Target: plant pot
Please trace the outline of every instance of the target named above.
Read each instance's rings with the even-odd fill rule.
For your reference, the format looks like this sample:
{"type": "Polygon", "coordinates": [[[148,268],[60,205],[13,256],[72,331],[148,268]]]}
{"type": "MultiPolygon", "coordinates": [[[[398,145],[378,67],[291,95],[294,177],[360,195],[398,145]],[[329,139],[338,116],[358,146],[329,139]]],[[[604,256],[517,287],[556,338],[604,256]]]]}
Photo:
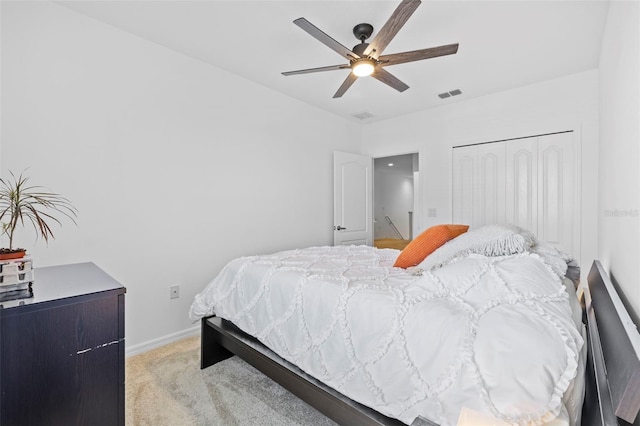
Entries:
{"type": "Polygon", "coordinates": [[[3,260],[7,260],[18,259],[24,257],[26,253],[26,249],[14,249],[12,250],[4,248],[0,250],[0,261],[3,260]]]}

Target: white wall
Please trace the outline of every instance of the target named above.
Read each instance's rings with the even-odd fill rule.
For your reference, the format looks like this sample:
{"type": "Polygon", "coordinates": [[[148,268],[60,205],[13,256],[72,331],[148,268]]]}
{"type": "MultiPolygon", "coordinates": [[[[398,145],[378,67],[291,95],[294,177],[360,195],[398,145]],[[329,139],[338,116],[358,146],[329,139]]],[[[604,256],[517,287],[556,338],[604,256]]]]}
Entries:
{"type": "Polygon", "coordinates": [[[374,238],[391,238],[395,239],[399,238],[385,218],[388,215],[396,227],[405,239],[410,239],[409,211],[413,211],[414,190],[413,179],[413,171],[404,172],[386,171],[375,170],[374,187],[374,204],[375,206],[374,217],[376,221],[374,229],[374,238]]]}
{"type": "MultiPolygon", "coordinates": [[[[443,102],[444,106],[368,125],[363,130],[363,151],[375,157],[389,156],[399,153],[419,151],[421,186],[421,216],[418,220],[423,229],[438,223],[450,223],[452,219],[451,209],[452,205],[452,146],[494,141],[525,136],[573,129],[581,140],[582,186],[582,219],[581,254],[574,253],[587,268],[596,255],[597,227],[597,169],[598,139],[598,72],[593,70],[508,91],[455,103],[443,102]],[[437,217],[427,217],[428,208],[436,208],[437,217]]],[[[414,232],[417,236],[421,230],[415,228],[414,232]]]]}
{"type": "Polygon", "coordinates": [[[636,316],[640,316],[640,89],[640,2],[612,1],[609,7],[609,13],[600,56],[600,114],[599,185],[599,247],[598,256],[613,278],[619,285],[635,311],[636,316]]]}
{"type": "Polygon", "coordinates": [[[126,335],[128,352],[161,337],[193,327],[186,315],[193,297],[233,257],[306,246],[332,243],[332,150],[359,151],[360,127],[258,85],[48,2],[2,2],[2,172],[27,170],[34,184],[45,185],[69,198],[79,210],[79,225],[53,229],[57,237],[48,247],[26,235],[18,242],[31,250],[35,266],[92,261],[127,286],[126,307],[126,335]],[[181,299],[169,300],[169,285],[181,284],[181,299]]]}

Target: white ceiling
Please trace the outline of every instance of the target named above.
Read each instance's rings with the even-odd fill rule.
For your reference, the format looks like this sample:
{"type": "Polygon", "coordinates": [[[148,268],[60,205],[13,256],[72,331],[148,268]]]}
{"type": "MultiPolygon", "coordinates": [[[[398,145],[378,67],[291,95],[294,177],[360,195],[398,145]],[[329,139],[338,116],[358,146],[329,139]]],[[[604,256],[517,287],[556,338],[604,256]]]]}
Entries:
{"type": "Polygon", "coordinates": [[[408,176],[413,176],[413,156],[418,154],[404,154],[402,155],[374,158],[374,168],[375,172],[400,174],[408,176]]]}
{"type": "Polygon", "coordinates": [[[261,0],[257,1],[179,0],[169,1],[135,0],[56,2],[83,14],[228,71],[319,108],[356,121],[352,115],[366,111],[374,116],[360,122],[370,122],[401,115],[596,68],[607,14],[608,2],[603,0],[469,1],[441,1],[425,0],[385,50],[389,54],[459,42],[458,54],[387,67],[390,72],[411,87],[402,94],[372,78],[360,78],[340,99],[331,99],[349,71],[343,70],[284,77],[280,72],[346,63],[343,58],[293,24],[294,19],[303,17],[350,49],[358,42],[352,34],[353,26],[364,21],[374,26],[374,36],[398,5],[400,1],[314,1],[310,0],[280,1],[261,0]],[[455,89],[462,89],[462,95],[442,100],[436,94],[455,89]]]}

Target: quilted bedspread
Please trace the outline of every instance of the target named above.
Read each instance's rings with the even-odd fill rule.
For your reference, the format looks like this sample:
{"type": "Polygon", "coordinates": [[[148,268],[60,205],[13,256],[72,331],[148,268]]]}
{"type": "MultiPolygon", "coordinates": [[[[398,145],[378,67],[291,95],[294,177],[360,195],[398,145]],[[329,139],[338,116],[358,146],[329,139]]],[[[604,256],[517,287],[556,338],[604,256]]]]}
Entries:
{"type": "Polygon", "coordinates": [[[455,425],[463,408],[486,413],[510,423],[523,424],[543,424],[566,412],[562,399],[577,373],[579,355],[583,342],[572,316],[562,278],[544,257],[531,252],[494,258],[473,254],[456,260],[440,268],[415,274],[392,266],[399,251],[361,246],[307,248],[233,260],[195,299],[190,314],[192,319],[213,314],[229,320],[246,332],[254,336],[279,355],[343,394],[384,414],[410,424],[419,416],[443,425],[455,425]]]}

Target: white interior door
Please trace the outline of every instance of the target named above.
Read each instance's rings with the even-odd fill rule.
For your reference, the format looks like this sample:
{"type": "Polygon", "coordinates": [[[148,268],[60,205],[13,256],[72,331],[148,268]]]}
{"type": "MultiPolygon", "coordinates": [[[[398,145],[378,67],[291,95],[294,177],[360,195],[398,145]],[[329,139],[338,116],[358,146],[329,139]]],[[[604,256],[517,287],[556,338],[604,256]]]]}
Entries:
{"type": "Polygon", "coordinates": [[[538,138],[538,207],[538,218],[537,235],[539,239],[552,244],[558,248],[579,258],[579,242],[575,238],[580,235],[580,230],[574,230],[574,225],[579,222],[579,211],[576,207],[577,182],[574,149],[573,132],[568,132],[552,135],[548,135],[538,138]]]}
{"type": "Polygon", "coordinates": [[[372,171],[373,167],[371,157],[335,151],[334,156],[334,245],[372,245],[373,234],[372,229],[373,223],[372,216],[373,202],[372,171]]]}
{"type": "Polygon", "coordinates": [[[517,225],[534,233],[539,240],[547,242],[579,258],[580,238],[580,213],[578,209],[580,197],[579,185],[580,167],[575,154],[577,149],[573,131],[465,147],[453,148],[453,218],[455,223],[465,223],[473,227],[494,223],[508,223],[517,225]]]}
{"type": "Polygon", "coordinates": [[[508,223],[516,225],[528,230],[537,235],[538,231],[537,217],[538,213],[538,174],[537,137],[531,137],[506,142],[507,169],[506,178],[506,219],[508,223]]]}
{"type": "Polygon", "coordinates": [[[505,223],[505,191],[504,187],[505,175],[505,160],[504,143],[499,142],[470,146],[453,148],[453,223],[468,224],[473,228],[492,223],[505,223]]]}
{"type": "Polygon", "coordinates": [[[477,162],[476,173],[476,181],[477,185],[474,212],[474,223],[486,224],[501,223],[505,223],[505,148],[504,143],[490,143],[477,146],[476,157],[477,162]]]}
{"type": "Polygon", "coordinates": [[[467,224],[474,228],[474,207],[475,195],[474,186],[476,158],[476,147],[472,146],[468,147],[458,147],[453,149],[453,223],[462,224],[467,224]]]}

